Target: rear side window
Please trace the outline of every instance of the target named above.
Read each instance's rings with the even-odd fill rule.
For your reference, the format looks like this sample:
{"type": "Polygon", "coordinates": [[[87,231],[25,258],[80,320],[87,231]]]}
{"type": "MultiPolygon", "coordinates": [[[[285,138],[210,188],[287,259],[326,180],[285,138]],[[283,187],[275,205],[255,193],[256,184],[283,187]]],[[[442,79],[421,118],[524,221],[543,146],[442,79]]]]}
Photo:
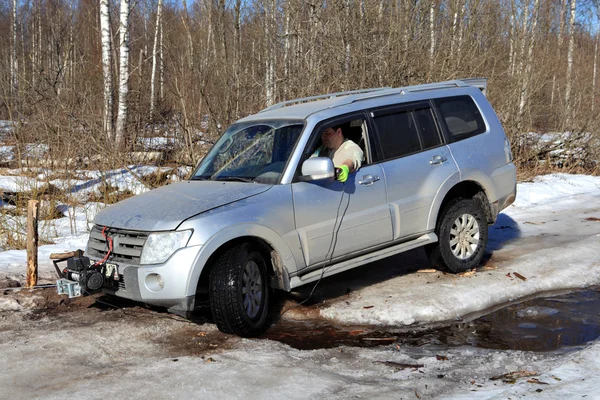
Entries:
{"type": "Polygon", "coordinates": [[[447,127],[451,141],[457,141],[477,135],[486,131],[486,127],[479,110],[470,96],[458,96],[448,98],[436,99],[435,103],[447,127]]]}
{"type": "Polygon", "coordinates": [[[395,158],[414,153],[441,145],[442,141],[438,131],[432,111],[428,103],[421,103],[410,106],[406,106],[401,109],[392,110],[388,109],[378,110],[373,113],[373,120],[375,124],[384,160],[395,158]]]}

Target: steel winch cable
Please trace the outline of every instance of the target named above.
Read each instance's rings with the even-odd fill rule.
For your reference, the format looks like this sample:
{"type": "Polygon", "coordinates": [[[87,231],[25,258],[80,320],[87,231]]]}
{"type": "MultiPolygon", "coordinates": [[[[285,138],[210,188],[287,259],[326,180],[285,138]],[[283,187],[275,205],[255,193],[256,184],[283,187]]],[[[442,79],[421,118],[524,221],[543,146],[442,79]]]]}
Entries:
{"type": "Polygon", "coordinates": [[[302,301],[279,314],[273,322],[273,324],[277,322],[287,312],[304,304],[310,300],[315,290],[323,278],[325,273],[331,264],[337,243],[337,238],[345,215],[349,206],[350,198],[350,194],[348,194],[348,201],[340,219],[340,209],[345,193],[345,182],[343,182],[342,193],[336,214],[336,219],[334,223],[334,227],[332,232],[332,236],[329,248],[326,254],[325,261],[329,255],[329,259],[322,268],[321,275],[311,290],[308,297],[302,301]],[[332,254],[329,254],[330,250],[332,254]],[[339,226],[338,223],[338,218],[339,220],[339,226]]]}
{"type": "Polygon", "coordinates": [[[29,287],[23,286],[15,287],[11,287],[1,288],[0,290],[27,290],[32,289],[47,288],[56,287],[56,284],[45,284],[43,285],[36,285],[29,287]]]}

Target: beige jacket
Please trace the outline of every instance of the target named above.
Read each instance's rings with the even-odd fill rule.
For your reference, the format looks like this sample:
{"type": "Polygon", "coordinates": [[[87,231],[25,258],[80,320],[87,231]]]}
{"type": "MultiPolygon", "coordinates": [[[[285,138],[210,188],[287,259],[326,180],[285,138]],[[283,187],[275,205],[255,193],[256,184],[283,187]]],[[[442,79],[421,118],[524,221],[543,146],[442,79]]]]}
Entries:
{"type": "Polygon", "coordinates": [[[332,159],[334,166],[338,167],[338,166],[342,165],[345,160],[349,159],[353,161],[354,168],[352,169],[355,171],[361,167],[364,156],[362,149],[350,139],[346,139],[336,151],[320,146],[310,157],[328,157],[332,159]]]}

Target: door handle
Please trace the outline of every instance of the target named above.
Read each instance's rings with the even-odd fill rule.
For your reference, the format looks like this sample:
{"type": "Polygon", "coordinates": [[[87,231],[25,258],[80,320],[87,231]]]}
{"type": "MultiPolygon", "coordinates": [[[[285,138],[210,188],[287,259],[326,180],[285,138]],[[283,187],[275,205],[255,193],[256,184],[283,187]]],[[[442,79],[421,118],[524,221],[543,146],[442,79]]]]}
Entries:
{"type": "Polygon", "coordinates": [[[372,185],[373,183],[380,180],[380,177],[376,175],[372,175],[368,174],[370,175],[364,175],[360,181],[359,179],[359,184],[363,185],[368,186],[372,185]]]}
{"type": "Polygon", "coordinates": [[[439,155],[436,155],[431,159],[429,163],[432,165],[440,165],[444,162],[447,161],[447,158],[439,155]]]}

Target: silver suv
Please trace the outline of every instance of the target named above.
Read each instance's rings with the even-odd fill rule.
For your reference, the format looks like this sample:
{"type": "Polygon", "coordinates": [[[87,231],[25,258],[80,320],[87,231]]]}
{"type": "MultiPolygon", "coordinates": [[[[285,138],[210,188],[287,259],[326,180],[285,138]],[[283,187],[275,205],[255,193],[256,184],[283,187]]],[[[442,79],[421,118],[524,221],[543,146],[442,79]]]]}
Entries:
{"type": "Polygon", "coordinates": [[[219,330],[249,337],[265,330],[272,289],[287,291],[337,273],[423,245],[433,267],[456,273],[479,265],[487,244],[488,226],[495,221],[499,212],[514,201],[516,194],[516,174],[509,143],[495,113],[485,96],[486,79],[469,79],[399,88],[380,88],[323,95],[280,103],[233,123],[202,160],[189,180],[172,184],[123,201],[97,214],[86,252],[92,260],[106,259],[104,290],[118,296],[168,308],[172,312],[185,315],[199,306],[209,304],[219,330]],[[355,142],[363,151],[362,165],[343,183],[335,179],[335,168],[331,159],[312,156],[321,143],[321,131],[334,126],[341,128],[345,137],[355,142]]]}

